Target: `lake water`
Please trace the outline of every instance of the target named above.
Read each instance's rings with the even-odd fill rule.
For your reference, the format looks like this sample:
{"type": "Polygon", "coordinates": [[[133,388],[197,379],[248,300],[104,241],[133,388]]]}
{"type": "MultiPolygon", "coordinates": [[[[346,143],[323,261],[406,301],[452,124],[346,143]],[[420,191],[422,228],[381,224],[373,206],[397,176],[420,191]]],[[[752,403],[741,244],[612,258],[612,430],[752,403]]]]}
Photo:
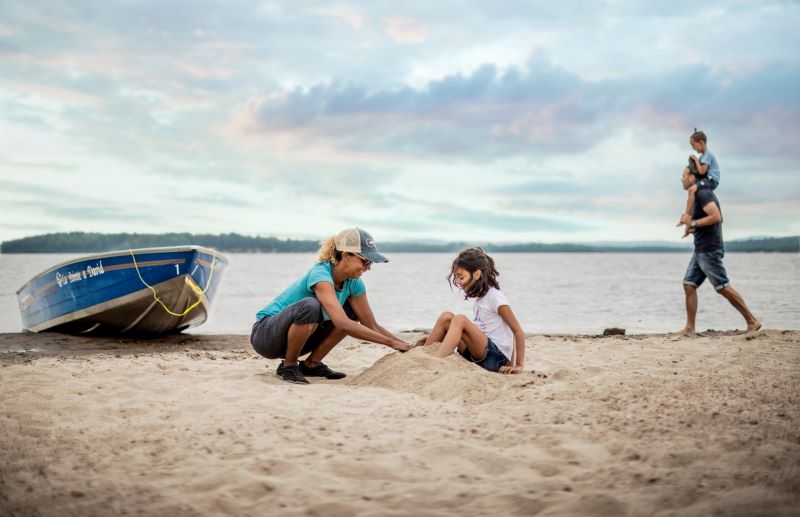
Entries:
{"type": "MultiPolygon", "coordinates": [[[[497,253],[492,255],[501,274],[499,281],[525,331],[539,333],[600,333],[605,328],[615,326],[626,328],[629,333],[670,332],[683,326],[685,319],[682,278],[690,256],[686,254],[497,253]]],[[[445,279],[454,253],[430,254],[393,253],[390,263],[374,265],[364,276],[370,301],[379,322],[393,332],[431,326],[443,310],[471,313],[471,305],[449,288],[445,279]]],[[[208,321],[190,332],[248,334],[256,312],[312,265],[315,254],[245,254],[225,253],[230,262],[208,321]]],[[[753,312],[770,329],[800,329],[800,254],[729,253],[724,260],[733,286],[742,294],[753,312]]],[[[80,256],[60,254],[0,255],[0,332],[19,332],[21,324],[15,293],[28,279],[57,263],[80,256]]],[[[706,281],[699,291],[698,329],[743,329],[745,321],[706,281]]]]}

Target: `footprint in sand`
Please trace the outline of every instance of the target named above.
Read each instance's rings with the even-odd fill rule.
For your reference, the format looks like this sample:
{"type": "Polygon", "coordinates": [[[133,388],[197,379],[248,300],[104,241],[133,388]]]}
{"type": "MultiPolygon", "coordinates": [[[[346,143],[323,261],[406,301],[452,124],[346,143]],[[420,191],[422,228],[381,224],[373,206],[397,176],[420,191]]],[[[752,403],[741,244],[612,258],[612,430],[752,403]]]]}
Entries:
{"type": "Polygon", "coordinates": [[[555,510],[554,515],[586,515],[610,517],[620,517],[627,514],[627,505],[616,498],[603,494],[582,495],[577,501],[552,509],[555,510]]]}
{"type": "Polygon", "coordinates": [[[555,380],[565,380],[574,378],[578,377],[573,373],[568,370],[562,369],[555,372],[550,377],[555,380]]]}

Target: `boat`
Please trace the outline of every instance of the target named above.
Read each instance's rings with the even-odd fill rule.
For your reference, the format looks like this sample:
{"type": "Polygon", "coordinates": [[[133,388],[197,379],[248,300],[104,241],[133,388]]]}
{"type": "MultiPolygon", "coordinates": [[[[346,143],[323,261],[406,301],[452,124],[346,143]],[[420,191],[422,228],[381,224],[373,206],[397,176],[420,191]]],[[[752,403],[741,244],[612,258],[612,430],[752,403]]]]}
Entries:
{"type": "Polygon", "coordinates": [[[17,294],[24,330],[31,332],[50,331],[77,334],[155,334],[176,333],[205,323],[228,263],[226,258],[214,250],[199,246],[182,246],[136,249],[102,253],[71,260],[57,265],[37,275],[18,290],[17,294]]]}

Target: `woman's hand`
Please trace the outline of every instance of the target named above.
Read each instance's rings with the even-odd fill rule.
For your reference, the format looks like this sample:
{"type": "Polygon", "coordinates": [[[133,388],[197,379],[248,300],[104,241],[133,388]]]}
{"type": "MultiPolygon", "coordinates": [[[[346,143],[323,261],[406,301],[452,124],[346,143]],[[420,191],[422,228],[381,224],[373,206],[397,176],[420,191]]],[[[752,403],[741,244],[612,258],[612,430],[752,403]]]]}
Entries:
{"type": "Polygon", "coordinates": [[[401,352],[405,352],[411,350],[414,346],[402,340],[394,340],[390,346],[394,349],[401,352]]]}
{"type": "Polygon", "coordinates": [[[416,341],[414,346],[423,346],[425,343],[427,339],[427,336],[424,336],[422,337],[416,341]]]}
{"type": "Polygon", "coordinates": [[[521,366],[504,366],[499,369],[499,373],[504,374],[518,374],[522,372],[523,367],[521,366]]]}

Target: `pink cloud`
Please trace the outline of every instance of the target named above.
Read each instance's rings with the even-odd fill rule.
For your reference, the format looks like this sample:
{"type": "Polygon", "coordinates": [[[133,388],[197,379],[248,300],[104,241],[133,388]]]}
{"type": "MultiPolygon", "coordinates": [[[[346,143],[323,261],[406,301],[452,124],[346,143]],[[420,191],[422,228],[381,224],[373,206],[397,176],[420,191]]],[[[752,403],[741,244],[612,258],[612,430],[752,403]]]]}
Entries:
{"type": "Polygon", "coordinates": [[[421,23],[414,19],[407,17],[397,16],[395,17],[388,17],[384,18],[385,30],[391,39],[398,43],[407,44],[418,44],[426,41],[426,29],[421,23]]]}

